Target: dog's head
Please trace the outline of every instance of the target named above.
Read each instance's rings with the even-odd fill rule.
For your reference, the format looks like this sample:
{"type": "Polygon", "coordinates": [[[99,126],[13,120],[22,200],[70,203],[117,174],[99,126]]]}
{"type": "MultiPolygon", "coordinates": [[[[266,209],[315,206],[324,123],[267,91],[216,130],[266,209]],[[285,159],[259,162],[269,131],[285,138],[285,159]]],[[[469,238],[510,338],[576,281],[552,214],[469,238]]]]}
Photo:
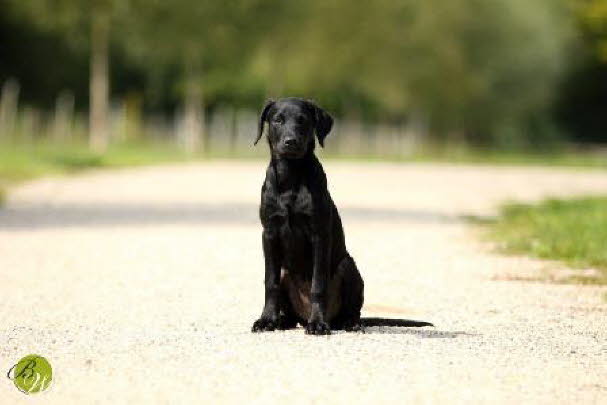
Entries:
{"type": "Polygon", "coordinates": [[[275,101],[271,100],[266,103],[260,115],[258,133],[255,143],[256,145],[262,135],[265,123],[269,123],[268,139],[272,153],[280,158],[293,159],[299,159],[303,157],[309,152],[313,151],[315,146],[314,133],[316,135],[321,146],[324,146],[324,140],[332,128],[333,120],[328,113],[311,101],[298,98],[286,98],[275,101]]]}

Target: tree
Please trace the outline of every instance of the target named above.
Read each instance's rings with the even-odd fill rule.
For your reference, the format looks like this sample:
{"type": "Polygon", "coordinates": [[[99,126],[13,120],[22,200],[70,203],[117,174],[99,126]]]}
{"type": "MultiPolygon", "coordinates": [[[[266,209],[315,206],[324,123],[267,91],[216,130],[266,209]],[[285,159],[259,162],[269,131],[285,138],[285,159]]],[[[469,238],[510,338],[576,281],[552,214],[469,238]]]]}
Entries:
{"type": "MultiPolygon", "coordinates": [[[[106,128],[108,81],[108,45],[110,37],[128,54],[128,60],[146,73],[150,83],[161,77],[160,98],[173,100],[173,94],[179,94],[185,124],[182,139],[188,150],[193,151],[204,146],[204,107],[222,101],[257,104],[262,95],[278,96],[289,94],[315,98],[339,114],[354,110],[363,119],[405,120],[415,116],[422,117],[433,135],[439,139],[458,139],[511,146],[531,144],[546,123],[562,73],[571,62],[567,50],[573,28],[568,2],[582,0],[490,0],[401,0],[375,0],[373,4],[340,0],[279,1],[261,0],[227,0],[223,2],[208,0],[33,0],[26,2],[11,1],[16,9],[28,10],[30,17],[78,42],[86,38],[91,49],[91,144],[100,149],[107,143],[106,128]]],[[[587,0],[583,4],[600,4],[600,0],[587,0]]],[[[590,15],[603,15],[594,10],[590,15]]]]}
{"type": "Polygon", "coordinates": [[[607,3],[603,0],[568,0],[576,20],[577,31],[575,46],[571,53],[567,67],[568,73],[559,89],[557,108],[557,116],[559,125],[565,130],[571,139],[577,142],[602,143],[607,142],[607,122],[604,118],[604,113],[607,109],[607,3]]]}
{"type": "Polygon", "coordinates": [[[586,31],[590,34],[595,45],[597,56],[602,62],[607,63],[607,2],[604,0],[587,0],[583,1],[577,0],[575,3],[577,14],[586,31]]]}
{"type": "Polygon", "coordinates": [[[204,147],[204,104],[206,77],[221,76],[221,72],[233,72],[232,66],[244,67],[250,47],[261,27],[257,25],[260,17],[270,9],[271,2],[267,0],[228,0],[221,2],[209,0],[176,0],[169,2],[158,0],[137,0],[133,2],[138,18],[134,21],[128,21],[123,26],[126,39],[125,45],[129,53],[141,63],[148,65],[151,73],[177,65],[181,73],[178,82],[179,91],[182,95],[184,119],[183,143],[188,151],[193,152],[204,147]]]}
{"type": "Polygon", "coordinates": [[[502,140],[506,143],[515,143],[514,134],[522,139],[526,136],[524,126],[531,116],[547,109],[566,58],[567,37],[572,28],[563,5],[549,0],[539,0],[531,3],[523,0],[457,0],[446,2],[439,0],[416,0],[406,1],[376,0],[371,7],[368,3],[342,0],[310,0],[296,15],[297,20],[289,19],[287,24],[278,24],[260,47],[258,70],[270,83],[276,74],[269,68],[279,59],[281,69],[287,77],[283,81],[288,92],[311,95],[334,102],[338,109],[348,103],[363,103],[365,111],[374,110],[385,116],[397,117],[421,110],[436,137],[456,136],[481,141],[502,140]],[[276,38],[289,46],[276,46],[276,38]],[[518,127],[511,131],[506,130],[514,125],[518,127]]]}
{"type": "Polygon", "coordinates": [[[12,0],[13,8],[23,13],[40,26],[46,29],[60,32],[76,46],[88,46],[90,58],[89,95],[89,142],[92,149],[99,152],[105,151],[109,142],[108,122],[109,104],[109,47],[112,25],[113,21],[119,13],[128,11],[128,1],[110,0],[30,0],[25,2],[16,0],[12,0]]]}

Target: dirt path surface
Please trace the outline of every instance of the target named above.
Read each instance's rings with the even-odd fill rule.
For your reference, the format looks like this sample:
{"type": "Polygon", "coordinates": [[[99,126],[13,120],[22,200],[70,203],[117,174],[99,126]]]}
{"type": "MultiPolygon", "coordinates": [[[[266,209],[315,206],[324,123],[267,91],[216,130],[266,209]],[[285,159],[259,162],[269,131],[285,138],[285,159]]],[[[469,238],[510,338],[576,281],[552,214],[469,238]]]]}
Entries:
{"type": "Polygon", "coordinates": [[[469,167],[463,166],[326,163],[332,195],[342,214],[349,250],[357,261],[367,285],[364,315],[411,318],[435,322],[436,329],[369,328],[366,334],[335,333],[328,337],[305,336],[302,329],[254,335],[248,331],[263,307],[263,264],[257,206],[265,162],[216,162],[204,164],[109,171],[33,182],[18,188],[0,211],[0,365],[4,373],[20,358],[33,352],[45,356],[55,369],[53,387],[35,397],[22,395],[6,377],[0,385],[0,404],[218,403],[367,403],[607,403],[607,288],[514,281],[519,275],[539,274],[556,264],[492,254],[460,217],[464,215],[492,215],[498,203],[511,199],[529,201],[544,197],[607,192],[607,173],[548,169],[469,167]]]}

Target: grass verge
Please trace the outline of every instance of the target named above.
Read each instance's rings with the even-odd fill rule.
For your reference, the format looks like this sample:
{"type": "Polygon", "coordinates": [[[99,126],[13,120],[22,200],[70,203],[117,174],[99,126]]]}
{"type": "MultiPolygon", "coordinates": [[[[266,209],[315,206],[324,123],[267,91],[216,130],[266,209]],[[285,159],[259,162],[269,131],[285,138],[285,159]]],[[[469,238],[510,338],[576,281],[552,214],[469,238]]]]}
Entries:
{"type": "Polygon", "coordinates": [[[14,183],[50,174],[61,174],[75,172],[93,168],[133,166],[187,160],[188,156],[172,145],[149,143],[141,143],[133,144],[125,143],[113,145],[103,154],[98,154],[90,151],[87,145],[78,143],[62,144],[53,144],[38,142],[31,144],[18,143],[12,144],[8,143],[0,144],[0,204],[5,196],[5,189],[14,183]]]}
{"type": "Polygon", "coordinates": [[[510,253],[525,254],[544,259],[560,260],[575,268],[593,268],[599,271],[591,276],[581,275],[569,276],[566,282],[589,284],[607,284],[607,197],[586,197],[566,200],[551,199],[535,205],[523,204],[509,204],[504,206],[498,219],[488,223],[490,238],[498,243],[500,250],[510,253]]]}

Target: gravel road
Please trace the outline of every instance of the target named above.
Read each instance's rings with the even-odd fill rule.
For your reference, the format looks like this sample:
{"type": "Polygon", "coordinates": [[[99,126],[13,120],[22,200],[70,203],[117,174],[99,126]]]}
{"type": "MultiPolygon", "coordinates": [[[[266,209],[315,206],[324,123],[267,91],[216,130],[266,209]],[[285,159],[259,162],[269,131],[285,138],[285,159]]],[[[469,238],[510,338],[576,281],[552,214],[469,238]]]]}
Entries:
{"type": "Polygon", "coordinates": [[[218,403],[366,403],[531,403],[536,404],[607,403],[607,288],[521,281],[525,277],[563,270],[560,264],[495,254],[461,218],[466,215],[493,215],[498,204],[506,200],[533,201],[544,197],[607,192],[607,172],[556,169],[373,163],[326,163],[331,192],[343,218],[349,250],[359,265],[367,286],[364,315],[409,318],[434,322],[436,329],[369,328],[366,334],[335,333],[327,337],[305,336],[302,329],[262,334],[250,334],[250,327],[261,311],[263,296],[263,263],[257,209],[265,162],[219,162],[93,172],[70,177],[38,180],[16,188],[0,214],[0,365],[5,372],[22,357],[33,352],[45,356],[53,366],[54,380],[50,390],[35,396],[24,396],[6,377],[0,385],[0,404],[218,403]]]}

